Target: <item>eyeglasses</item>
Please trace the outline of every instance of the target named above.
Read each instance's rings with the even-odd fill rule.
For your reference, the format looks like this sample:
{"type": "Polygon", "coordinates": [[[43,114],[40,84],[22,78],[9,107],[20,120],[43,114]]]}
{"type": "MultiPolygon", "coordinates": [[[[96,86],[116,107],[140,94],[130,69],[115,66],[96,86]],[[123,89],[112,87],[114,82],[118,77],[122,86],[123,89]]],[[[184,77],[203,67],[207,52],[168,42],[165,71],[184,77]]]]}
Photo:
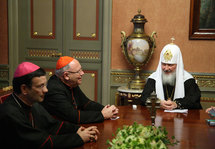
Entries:
{"type": "Polygon", "coordinates": [[[83,70],[81,69],[75,72],[69,71],[65,71],[71,73],[76,73],[80,74],[83,70]]]}

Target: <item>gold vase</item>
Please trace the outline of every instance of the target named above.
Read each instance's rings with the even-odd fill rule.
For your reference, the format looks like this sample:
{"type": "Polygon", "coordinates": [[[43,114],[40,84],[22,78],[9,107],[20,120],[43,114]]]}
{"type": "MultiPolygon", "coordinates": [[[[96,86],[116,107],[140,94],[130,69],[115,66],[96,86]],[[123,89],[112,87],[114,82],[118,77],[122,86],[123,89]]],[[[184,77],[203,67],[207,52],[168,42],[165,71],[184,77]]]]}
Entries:
{"type": "Polygon", "coordinates": [[[127,37],[126,38],[126,33],[123,31],[121,31],[122,36],[121,40],[121,47],[126,58],[130,64],[134,67],[135,75],[133,79],[128,83],[128,88],[131,89],[143,89],[145,82],[140,76],[141,69],[142,69],[145,64],[147,64],[151,57],[153,53],[156,46],[154,35],[156,35],[156,32],[153,32],[150,37],[145,33],[144,28],[145,23],[147,22],[146,18],[142,15],[140,10],[138,10],[138,14],[134,16],[132,20],[130,21],[132,22],[134,26],[133,33],[127,37]]]}

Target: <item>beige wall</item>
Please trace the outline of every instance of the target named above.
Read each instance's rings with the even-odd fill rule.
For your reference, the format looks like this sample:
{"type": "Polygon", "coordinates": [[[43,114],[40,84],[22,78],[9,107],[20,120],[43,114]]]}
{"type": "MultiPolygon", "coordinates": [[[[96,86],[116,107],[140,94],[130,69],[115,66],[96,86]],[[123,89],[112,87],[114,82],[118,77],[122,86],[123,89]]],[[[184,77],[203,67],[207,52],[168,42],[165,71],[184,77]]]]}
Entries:
{"type": "Polygon", "coordinates": [[[165,45],[171,42],[170,38],[173,36],[176,38],[175,42],[181,49],[184,61],[185,69],[190,72],[194,72],[215,73],[215,40],[189,40],[189,29],[190,7],[190,0],[113,0],[112,25],[112,46],[111,65],[111,69],[121,69],[123,70],[132,68],[128,63],[125,58],[120,47],[121,39],[121,35],[120,33],[122,30],[126,32],[127,36],[131,34],[133,30],[133,23],[129,21],[137,14],[137,10],[141,9],[142,13],[148,21],[145,25],[145,31],[149,36],[154,31],[156,31],[158,36],[156,39],[157,47],[152,57],[152,58],[144,69],[152,71],[156,69],[159,58],[160,52],[165,45]]]}

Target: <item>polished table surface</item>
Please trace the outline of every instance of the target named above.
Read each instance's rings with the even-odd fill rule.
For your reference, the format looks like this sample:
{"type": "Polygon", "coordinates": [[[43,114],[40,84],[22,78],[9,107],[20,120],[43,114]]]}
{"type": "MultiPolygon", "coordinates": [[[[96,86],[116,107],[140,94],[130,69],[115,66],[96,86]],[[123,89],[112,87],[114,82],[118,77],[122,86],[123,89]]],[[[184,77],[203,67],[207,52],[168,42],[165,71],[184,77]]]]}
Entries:
{"type": "MultiPolygon", "coordinates": [[[[169,146],[169,149],[215,149],[215,127],[208,126],[205,120],[211,118],[205,112],[204,110],[189,110],[187,114],[177,113],[168,113],[158,108],[157,115],[155,121],[155,126],[164,126],[168,132],[168,137],[175,136],[179,143],[178,145],[173,146],[169,146]]],[[[112,134],[116,132],[117,128],[122,128],[123,125],[132,125],[135,121],[145,126],[147,125],[151,125],[151,121],[149,112],[147,108],[142,106],[137,106],[137,110],[133,109],[131,105],[127,106],[118,106],[119,110],[119,119],[115,120],[106,120],[102,123],[88,124],[82,125],[87,127],[93,125],[97,126],[99,131],[100,131],[99,138],[96,142],[86,143],[79,149],[104,149],[110,147],[106,142],[113,139],[113,135],[112,134]]]]}

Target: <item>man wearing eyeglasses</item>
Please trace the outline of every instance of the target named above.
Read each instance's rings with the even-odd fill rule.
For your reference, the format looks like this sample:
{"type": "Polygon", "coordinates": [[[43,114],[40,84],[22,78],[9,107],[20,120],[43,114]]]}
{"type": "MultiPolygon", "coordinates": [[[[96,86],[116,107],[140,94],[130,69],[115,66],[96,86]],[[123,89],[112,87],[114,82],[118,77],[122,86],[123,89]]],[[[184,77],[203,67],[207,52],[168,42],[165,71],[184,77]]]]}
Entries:
{"type": "Polygon", "coordinates": [[[23,62],[19,64],[15,71],[13,81],[13,92],[0,106],[0,140],[1,148],[5,148],[12,149],[10,148],[33,149],[45,149],[56,148],[60,149],[71,148],[81,146],[86,142],[97,141],[99,132],[96,126],[92,126],[87,128],[72,124],[64,121],[60,121],[53,118],[39,103],[44,100],[44,96],[48,91],[46,85],[46,74],[45,70],[34,64],[30,62],[23,62]]]}
{"type": "Polygon", "coordinates": [[[118,113],[118,109],[113,105],[108,105],[104,106],[96,102],[89,99],[81,90],[79,86],[82,82],[82,77],[84,73],[78,60],[68,56],[61,56],[57,62],[56,67],[55,75],[54,75],[49,79],[47,87],[49,91],[45,96],[45,100],[41,103],[47,110],[50,114],[59,119],[64,120],[78,124],[89,123],[101,122],[107,119],[116,117],[118,113]]]}

